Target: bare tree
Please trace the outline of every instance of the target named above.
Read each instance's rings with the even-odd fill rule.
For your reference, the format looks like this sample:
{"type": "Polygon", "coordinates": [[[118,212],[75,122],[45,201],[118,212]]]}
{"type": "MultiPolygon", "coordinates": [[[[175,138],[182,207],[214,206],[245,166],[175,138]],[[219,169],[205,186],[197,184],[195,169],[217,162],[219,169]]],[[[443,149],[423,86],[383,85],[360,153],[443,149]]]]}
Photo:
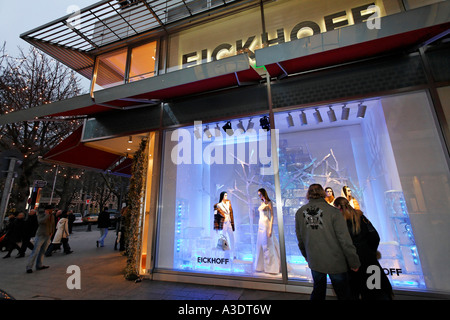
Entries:
{"type": "MultiPolygon", "coordinates": [[[[43,54],[35,48],[30,48],[27,53],[20,49],[19,55],[15,57],[7,55],[5,43],[0,50],[0,114],[3,114],[36,107],[56,101],[70,98],[80,93],[80,81],[72,70],[43,54]]],[[[16,189],[11,196],[11,201],[16,203],[17,209],[22,210],[25,206],[29,193],[29,188],[32,183],[31,179],[33,171],[38,167],[40,157],[70,134],[81,124],[76,120],[59,121],[38,121],[33,119],[26,121],[2,125],[0,137],[0,149],[4,150],[17,149],[23,156],[22,171],[16,182],[16,189]]]]}

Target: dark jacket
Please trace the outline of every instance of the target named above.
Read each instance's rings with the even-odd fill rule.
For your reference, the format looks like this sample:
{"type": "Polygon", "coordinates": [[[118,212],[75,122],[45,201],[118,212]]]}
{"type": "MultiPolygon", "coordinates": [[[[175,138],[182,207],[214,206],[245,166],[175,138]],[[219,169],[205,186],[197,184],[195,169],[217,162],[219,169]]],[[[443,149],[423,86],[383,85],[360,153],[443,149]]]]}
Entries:
{"type": "Polygon", "coordinates": [[[295,217],[295,223],[299,249],[308,263],[310,269],[318,272],[330,274],[335,274],[347,272],[349,268],[357,268],[361,265],[359,259],[347,228],[347,224],[340,211],[336,208],[330,205],[322,198],[318,199],[312,199],[298,210],[295,217]]]}
{"type": "Polygon", "coordinates": [[[377,251],[380,240],[379,234],[369,220],[363,215],[360,216],[360,231],[357,235],[353,233],[353,227],[351,221],[347,219],[347,226],[358,255],[361,262],[361,266],[358,272],[350,272],[350,282],[352,293],[357,300],[360,297],[368,300],[391,299],[393,295],[392,291],[392,287],[377,258],[377,251]],[[381,289],[368,289],[366,284],[368,279],[372,274],[367,272],[367,268],[374,265],[379,267],[381,279],[381,289]]]}
{"type": "Polygon", "coordinates": [[[109,212],[105,211],[103,211],[99,214],[98,219],[98,228],[109,228],[111,224],[110,221],[110,216],[109,212]]]}
{"type": "Polygon", "coordinates": [[[33,214],[35,215],[29,215],[25,222],[25,237],[28,238],[34,237],[36,233],[38,227],[37,214],[33,214]]]}

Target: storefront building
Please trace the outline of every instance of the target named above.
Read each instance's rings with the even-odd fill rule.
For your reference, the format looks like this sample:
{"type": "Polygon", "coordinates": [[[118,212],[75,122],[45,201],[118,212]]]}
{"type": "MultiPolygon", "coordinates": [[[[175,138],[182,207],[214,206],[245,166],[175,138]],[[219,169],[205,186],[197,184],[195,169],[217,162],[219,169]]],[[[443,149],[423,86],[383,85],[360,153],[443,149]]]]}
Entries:
{"type": "Polygon", "coordinates": [[[25,40],[61,61],[92,81],[91,92],[79,97],[0,117],[1,124],[15,121],[52,118],[67,119],[84,118],[84,125],[47,155],[46,161],[129,175],[133,154],[142,138],[148,141],[146,152],[148,161],[141,217],[140,273],[153,279],[202,283],[295,292],[311,292],[311,271],[298,247],[295,231],[295,213],[306,201],[306,190],[313,182],[332,188],[336,197],[343,195],[343,187],[348,185],[363,211],[380,234],[380,261],[395,290],[450,295],[450,232],[449,120],[450,116],[450,2],[417,0],[389,1],[376,0],[316,1],[302,0],[256,1],[103,1],[22,35],[25,40]],[[227,220],[222,231],[215,228],[215,207],[225,191],[233,209],[233,228],[227,220]],[[273,204],[273,231],[269,236],[267,224],[260,224],[260,187],[265,189],[273,204]],[[231,250],[224,250],[217,245],[223,234],[231,250]],[[262,250],[268,238],[272,249],[268,254],[262,250]]]}

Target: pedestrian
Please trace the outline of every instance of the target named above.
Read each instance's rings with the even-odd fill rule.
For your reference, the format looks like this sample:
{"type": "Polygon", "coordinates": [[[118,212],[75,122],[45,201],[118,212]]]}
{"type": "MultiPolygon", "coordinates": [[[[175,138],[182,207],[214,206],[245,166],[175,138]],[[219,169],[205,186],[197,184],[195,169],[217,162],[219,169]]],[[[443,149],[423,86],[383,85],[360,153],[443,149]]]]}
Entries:
{"type": "Polygon", "coordinates": [[[357,272],[349,271],[351,289],[353,298],[365,300],[391,300],[393,296],[392,287],[377,258],[377,252],[380,238],[378,233],[367,217],[365,217],[362,211],[354,209],[346,198],[339,197],[335,200],[334,204],[341,212],[347,223],[348,229],[354,245],[357,251],[361,265],[357,272]],[[380,288],[368,288],[367,283],[368,279],[373,273],[367,273],[368,266],[375,266],[379,268],[380,280],[380,288]]]}
{"type": "Polygon", "coordinates": [[[18,256],[15,258],[20,258],[25,256],[25,252],[28,247],[32,251],[34,247],[35,246],[31,242],[31,238],[34,237],[38,226],[37,218],[36,214],[36,210],[32,209],[28,214],[28,217],[26,218],[23,232],[22,241],[18,256]]]}
{"type": "Polygon", "coordinates": [[[348,279],[348,267],[357,272],[360,265],[359,259],[347,228],[345,220],[338,209],[328,204],[325,200],[325,192],[323,188],[320,184],[313,184],[309,186],[306,197],[309,201],[308,204],[302,206],[297,212],[295,218],[296,235],[297,235],[299,249],[307,262],[312,274],[314,284],[311,296],[311,300],[325,300],[326,296],[327,274],[328,274],[337,297],[339,300],[350,299],[351,297],[348,279]]]}
{"type": "Polygon", "coordinates": [[[109,214],[108,209],[106,206],[103,211],[99,214],[98,219],[98,227],[100,231],[100,238],[96,241],[97,247],[104,247],[104,241],[108,233],[108,229],[110,226],[110,218],[109,214]]]}
{"type": "Polygon", "coordinates": [[[69,210],[68,213],[68,226],[69,234],[72,234],[73,225],[76,218],[73,212],[73,210],[69,210]]]}
{"type": "Polygon", "coordinates": [[[50,267],[42,264],[46,250],[51,241],[51,237],[55,229],[55,222],[53,214],[52,215],[53,206],[47,204],[43,209],[39,209],[37,220],[38,220],[38,227],[36,232],[35,241],[34,247],[28,259],[26,267],[26,273],[32,273],[32,268],[34,263],[36,262],[36,270],[40,270],[45,269],[50,267]]]}
{"type": "Polygon", "coordinates": [[[7,254],[2,258],[9,258],[13,250],[17,249],[20,255],[20,246],[18,245],[22,240],[24,229],[24,221],[25,215],[21,211],[17,216],[11,215],[9,217],[8,223],[7,232],[5,237],[6,241],[7,254]]]}
{"type": "Polygon", "coordinates": [[[59,220],[56,227],[56,232],[54,237],[45,254],[47,257],[51,256],[54,249],[57,246],[63,245],[64,253],[69,254],[73,252],[70,247],[68,241],[69,243],[69,238],[68,219],[67,210],[64,210],[59,216],[59,220]]]}
{"type": "Polygon", "coordinates": [[[123,251],[125,250],[126,228],[126,217],[128,213],[128,207],[124,204],[121,210],[120,215],[118,218],[116,232],[116,239],[114,247],[114,250],[117,250],[117,245],[119,245],[119,251],[123,251]]]}

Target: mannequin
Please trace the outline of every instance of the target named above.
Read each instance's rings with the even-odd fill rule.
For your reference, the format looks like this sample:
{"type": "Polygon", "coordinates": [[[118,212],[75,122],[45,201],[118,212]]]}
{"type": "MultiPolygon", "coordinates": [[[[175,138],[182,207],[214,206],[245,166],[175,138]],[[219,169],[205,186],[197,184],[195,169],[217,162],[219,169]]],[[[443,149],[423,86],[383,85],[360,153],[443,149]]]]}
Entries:
{"type": "Polygon", "coordinates": [[[334,192],[332,188],[330,187],[326,187],[325,190],[326,195],[325,200],[326,200],[328,204],[333,205],[333,203],[335,199],[334,192]]]}
{"type": "Polygon", "coordinates": [[[349,202],[352,207],[357,210],[360,210],[360,206],[358,202],[352,195],[352,191],[348,186],[344,186],[343,189],[343,193],[345,197],[349,202]]]}
{"type": "Polygon", "coordinates": [[[234,222],[233,211],[230,200],[228,200],[226,192],[221,192],[219,201],[214,207],[215,211],[214,224],[214,229],[227,237],[231,252],[232,252],[234,258],[234,235],[235,227],[234,222]]]}
{"type": "Polygon", "coordinates": [[[276,274],[280,273],[280,253],[278,241],[274,235],[273,237],[273,220],[274,220],[272,203],[265,189],[262,188],[258,190],[258,196],[260,197],[261,203],[258,209],[259,213],[259,223],[256,246],[255,271],[276,274]]]}

